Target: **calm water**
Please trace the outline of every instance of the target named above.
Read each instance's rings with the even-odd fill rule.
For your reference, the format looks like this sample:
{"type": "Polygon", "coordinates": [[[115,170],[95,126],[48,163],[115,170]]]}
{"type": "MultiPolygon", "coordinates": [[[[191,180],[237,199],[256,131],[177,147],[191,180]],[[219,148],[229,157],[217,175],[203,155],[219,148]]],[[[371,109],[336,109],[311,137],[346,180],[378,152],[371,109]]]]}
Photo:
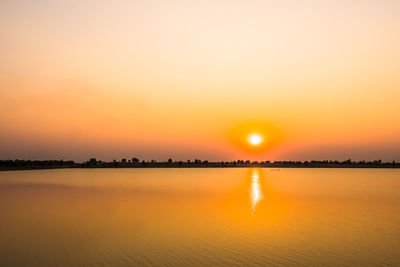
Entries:
{"type": "Polygon", "coordinates": [[[363,266],[382,265],[400,266],[400,170],[333,169],[96,169],[67,169],[63,170],[47,170],[0,172],[0,266],[160,266],[210,266],[233,265],[253,266],[278,265],[286,266],[295,265],[363,266]]]}

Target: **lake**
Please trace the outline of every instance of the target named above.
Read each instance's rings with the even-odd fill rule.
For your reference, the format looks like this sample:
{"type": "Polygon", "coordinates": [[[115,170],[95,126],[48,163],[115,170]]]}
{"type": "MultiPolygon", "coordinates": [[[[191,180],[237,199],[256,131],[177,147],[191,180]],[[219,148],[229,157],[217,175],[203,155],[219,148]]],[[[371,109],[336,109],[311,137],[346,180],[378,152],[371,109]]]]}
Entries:
{"type": "Polygon", "coordinates": [[[0,266],[225,266],[364,266],[381,265],[400,266],[400,169],[252,169],[195,168],[191,169],[67,169],[0,172],[0,266]]]}

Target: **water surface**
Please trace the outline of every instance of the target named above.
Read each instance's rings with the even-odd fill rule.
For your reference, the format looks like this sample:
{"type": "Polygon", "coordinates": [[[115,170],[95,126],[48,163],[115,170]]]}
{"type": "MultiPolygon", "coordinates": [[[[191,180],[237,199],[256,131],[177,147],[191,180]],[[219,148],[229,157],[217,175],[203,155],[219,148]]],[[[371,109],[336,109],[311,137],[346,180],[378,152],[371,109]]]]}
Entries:
{"type": "Polygon", "coordinates": [[[214,266],[229,265],[260,266],[317,265],[342,266],[400,265],[400,170],[385,169],[215,169],[73,169],[0,172],[0,266],[174,266],[214,266]]]}

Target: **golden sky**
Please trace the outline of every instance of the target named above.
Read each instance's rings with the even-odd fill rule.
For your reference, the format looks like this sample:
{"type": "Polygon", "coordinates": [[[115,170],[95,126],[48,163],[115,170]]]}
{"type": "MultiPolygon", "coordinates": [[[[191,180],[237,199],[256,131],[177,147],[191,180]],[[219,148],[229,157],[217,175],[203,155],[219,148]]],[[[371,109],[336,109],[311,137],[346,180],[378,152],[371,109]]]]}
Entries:
{"type": "Polygon", "coordinates": [[[62,159],[85,160],[90,157],[108,160],[135,156],[141,159],[191,159],[226,160],[247,159],[258,160],[365,159],[400,160],[400,0],[299,1],[295,0],[269,1],[244,0],[162,1],[151,0],[143,1],[54,1],[2,0],[0,6],[0,158],[62,159]],[[239,144],[242,136],[234,133],[239,128],[246,133],[248,125],[262,125],[268,146],[259,151],[250,151],[239,144]]]}

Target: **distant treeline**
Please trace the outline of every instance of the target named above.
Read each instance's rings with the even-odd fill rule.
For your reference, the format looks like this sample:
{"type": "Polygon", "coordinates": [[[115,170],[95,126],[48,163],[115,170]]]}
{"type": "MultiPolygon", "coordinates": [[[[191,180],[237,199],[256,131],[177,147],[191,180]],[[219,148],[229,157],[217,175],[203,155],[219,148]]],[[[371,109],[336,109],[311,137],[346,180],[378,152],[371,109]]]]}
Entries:
{"type": "Polygon", "coordinates": [[[173,161],[171,158],[166,161],[159,161],[153,160],[147,161],[143,160],[141,161],[137,158],[128,159],[123,159],[119,161],[115,160],[108,162],[92,158],[84,163],[77,163],[73,161],[55,160],[0,160],[0,170],[15,170],[38,169],[65,168],[188,168],[227,167],[231,168],[236,167],[264,167],[287,168],[400,168],[400,163],[394,161],[390,162],[382,162],[381,160],[369,161],[353,161],[350,159],[343,161],[330,161],[332,160],[318,161],[314,160],[310,161],[254,161],[246,160],[212,162],[200,159],[183,161],[173,161]]]}
{"type": "Polygon", "coordinates": [[[20,170],[29,169],[39,169],[60,168],[65,168],[74,167],[78,165],[74,161],[54,160],[21,160],[15,159],[17,160],[0,160],[0,170],[12,170],[17,169],[15,170],[22,169],[20,170]]]}

